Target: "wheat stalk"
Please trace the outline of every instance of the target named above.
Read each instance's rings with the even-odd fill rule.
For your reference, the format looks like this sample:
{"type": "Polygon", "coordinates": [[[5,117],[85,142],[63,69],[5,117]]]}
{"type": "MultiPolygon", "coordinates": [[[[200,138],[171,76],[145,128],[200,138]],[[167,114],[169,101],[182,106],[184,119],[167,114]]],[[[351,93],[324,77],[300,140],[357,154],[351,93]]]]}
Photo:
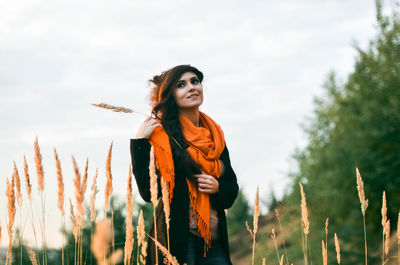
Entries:
{"type": "Polygon", "coordinates": [[[127,190],[126,199],[127,201],[126,206],[127,210],[126,219],[126,235],[125,248],[124,265],[126,265],[130,264],[131,257],[132,253],[134,240],[133,239],[133,227],[132,220],[134,205],[134,199],[132,195],[132,176],[131,165],[129,165],[129,171],[127,183],[127,190]]]}
{"type": "Polygon", "coordinates": [[[335,238],[335,246],[337,259],[337,263],[340,265],[341,256],[340,255],[340,246],[338,238],[335,232],[334,236],[335,238]]]}
{"type": "Polygon", "coordinates": [[[111,197],[113,189],[112,184],[111,162],[112,150],[113,142],[111,142],[109,149],[107,158],[106,163],[106,176],[107,182],[106,180],[105,197],[105,212],[109,211],[108,210],[109,204],[109,198],[111,197]]]}

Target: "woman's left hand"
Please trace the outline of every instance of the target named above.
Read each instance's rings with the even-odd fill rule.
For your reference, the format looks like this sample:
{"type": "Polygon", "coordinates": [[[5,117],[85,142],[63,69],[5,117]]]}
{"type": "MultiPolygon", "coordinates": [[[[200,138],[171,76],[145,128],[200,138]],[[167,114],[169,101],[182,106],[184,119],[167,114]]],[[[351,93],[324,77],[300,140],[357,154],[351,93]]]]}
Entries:
{"type": "Polygon", "coordinates": [[[193,174],[193,178],[196,180],[198,188],[199,191],[204,193],[211,194],[217,193],[219,189],[219,184],[217,180],[212,176],[205,174],[205,172],[201,172],[204,174],[193,174]]]}

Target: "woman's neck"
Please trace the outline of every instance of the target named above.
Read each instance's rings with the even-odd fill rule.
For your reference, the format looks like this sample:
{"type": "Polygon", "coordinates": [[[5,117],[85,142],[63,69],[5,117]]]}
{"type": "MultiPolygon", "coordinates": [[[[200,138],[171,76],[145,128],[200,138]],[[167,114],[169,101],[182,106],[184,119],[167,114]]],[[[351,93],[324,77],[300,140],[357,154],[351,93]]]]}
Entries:
{"type": "Polygon", "coordinates": [[[200,117],[199,110],[197,109],[180,109],[179,111],[186,117],[190,120],[191,120],[193,124],[197,127],[199,127],[199,115],[200,117]]]}

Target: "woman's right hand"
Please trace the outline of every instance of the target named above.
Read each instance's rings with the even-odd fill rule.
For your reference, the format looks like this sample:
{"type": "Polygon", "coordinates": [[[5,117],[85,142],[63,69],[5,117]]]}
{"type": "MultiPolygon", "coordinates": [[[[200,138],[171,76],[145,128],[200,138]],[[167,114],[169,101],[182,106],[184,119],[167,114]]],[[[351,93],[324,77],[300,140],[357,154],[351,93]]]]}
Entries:
{"type": "Polygon", "coordinates": [[[155,128],[160,126],[162,127],[160,120],[150,117],[149,117],[144,120],[144,121],[140,126],[136,135],[136,139],[141,138],[149,138],[153,132],[155,128]]]}

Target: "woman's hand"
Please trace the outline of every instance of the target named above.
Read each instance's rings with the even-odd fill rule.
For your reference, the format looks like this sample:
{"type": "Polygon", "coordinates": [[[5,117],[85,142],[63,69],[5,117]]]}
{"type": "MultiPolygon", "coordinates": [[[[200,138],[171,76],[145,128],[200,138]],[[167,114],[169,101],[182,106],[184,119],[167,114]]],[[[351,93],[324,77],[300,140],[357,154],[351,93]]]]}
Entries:
{"type": "Polygon", "coordinates": [[[193,174],[193,177],[197,183],[198,189],[201,192],[209,194],[213,194],[218,192],[219,190],[219,182],[212,176],[205,174],[205,172],[201,172],[204,174],[193,174]]]}
{"type": "Polygon", "coordinates": [[[157,119],[150,117],[149,117],[144,120],[144,121],[140,126],[136,135],[136,138],[149,138],[156,127],[162,126],[160,121],[157,119]]]}

